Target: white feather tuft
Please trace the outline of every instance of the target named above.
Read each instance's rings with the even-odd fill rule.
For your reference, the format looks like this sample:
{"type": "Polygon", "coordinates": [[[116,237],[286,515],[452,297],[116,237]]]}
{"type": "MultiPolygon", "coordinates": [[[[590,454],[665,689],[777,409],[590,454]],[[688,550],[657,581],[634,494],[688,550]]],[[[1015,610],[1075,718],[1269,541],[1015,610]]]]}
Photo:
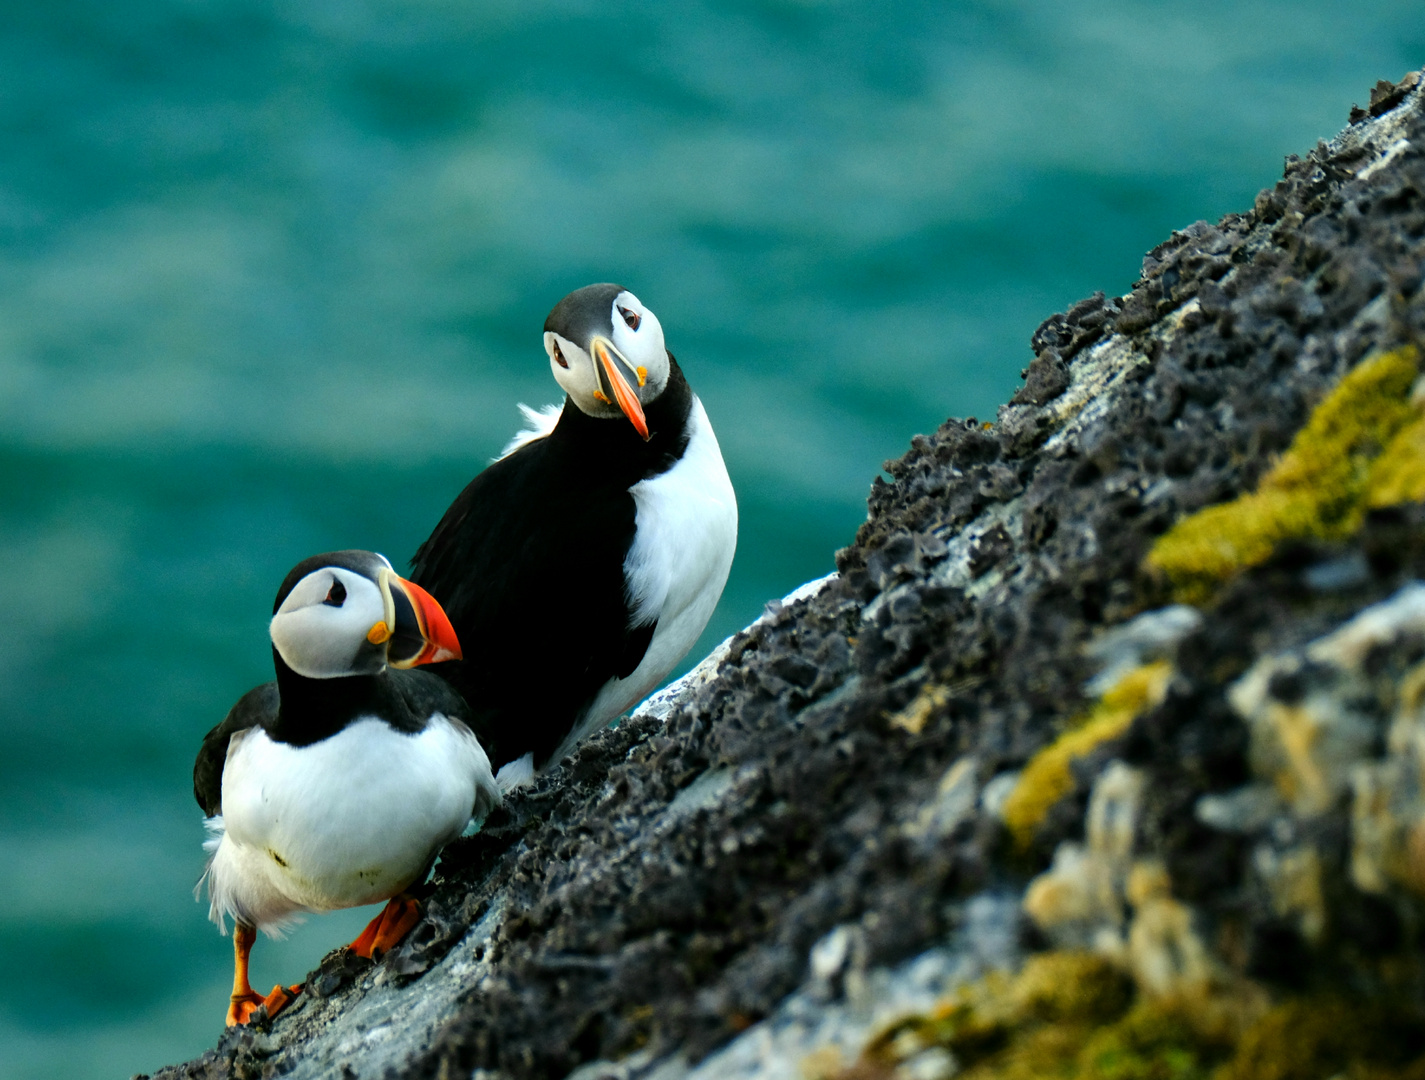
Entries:
{"type": "Polygon", "coordinates": [[[528,752],[520,758],[509,762],[502,766],[496,775],[495,782],[500,792],[505,795],[532,781],[534,773],[532,752],[528,752]]]}
{"type": "Polygon", "coordinates": [[[552,432],[558,421],[564,407],[562,403],[551,403],[538,410],[521,403],[518,407],[524,416],[528,427],[516,433],[503,449],[496,460],[503,459],[528,444],[538,439],[546,437],[552,432]]]}
{"type": "MultiPolygon", "coordinates": [[[[210,920],[216,924],[220,934],[226,936],[227,932],[225,916],[230,913],[237,917],[227,890],[223,889],[221,896],[214,875],[214,863],[225,834],[224,817],[220,814],[204,820],[204,827],[209,836],[203,843],[203,849],[210,853],[204,871],[194,889],[194,900],[199,900],[205,883],[208,888],[210,899],[210,920]]],[[[287,932],[304,921],[302,914],[289,914],[277,918],[262,925],[263,932],[271,939],[283,939],[287,932]]]]}

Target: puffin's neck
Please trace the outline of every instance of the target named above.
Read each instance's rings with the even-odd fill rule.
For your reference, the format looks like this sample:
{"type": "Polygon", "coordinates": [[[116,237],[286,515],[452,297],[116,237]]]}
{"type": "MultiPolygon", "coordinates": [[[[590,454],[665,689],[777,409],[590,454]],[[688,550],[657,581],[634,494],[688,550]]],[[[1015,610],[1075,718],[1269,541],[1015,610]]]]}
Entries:
{"type": "Polygon", "coordinates": [[[646,442],[625,418],[597,418],[588,416],[571,400],[567,400],[549,442],[569,452],[575,466],[596,469],[605,477],[626,487],[666,471],[680,459],[688,443],[688,418],[692,408],[693,394],[679,366],[670,352],[668,381],[660,395],[643,407],[650,435],[646,442]]]}
{"type": "Polygon", "coordinates": [[[377,716],[398,728],[408,728],[412,722],[403,698],[393,685],[389,670],[376,675],[357,675],[328,679],[313,679],[301,675],[289,667],[274,646],[273,653],[279,697],[279,707],[274,719],[264,726],[268,736],[275,741],[301,746],[313,744],[334,735],[355,719],[365,716],[377,716]]]}

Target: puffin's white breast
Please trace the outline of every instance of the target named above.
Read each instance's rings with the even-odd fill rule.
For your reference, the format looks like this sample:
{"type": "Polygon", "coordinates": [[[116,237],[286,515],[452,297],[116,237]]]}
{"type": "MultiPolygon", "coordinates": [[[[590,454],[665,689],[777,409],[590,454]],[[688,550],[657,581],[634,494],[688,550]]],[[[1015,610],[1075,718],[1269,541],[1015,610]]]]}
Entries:
{"type": "Polygon", "coordinates": [[[436,713],[419,734],[400,733],[378,718],[359,719],[322,742],[300,747],[272,741],[260,727],[237,734],[230,741],[222,782],[223,834],[208,874],[215,922],[226,912],[253,926],[278,921],[296,911],[349,907],[387,899],[414,882],[441,847],[460,834],[478,803],[483,810],[498,801],[487,757],[473,734],[436,713]]]}
{"type": "Polygon", "coordinates": [[[689,651],[709,621],[724,588],[736,548],[738,516],[734,492],[715,435],[700,400],[694,395],[688,419],[689,440],[683,455],[672,468],[629,489],[636,503],[636,534],[624,565],[626,586],[633,605],[632,625],[645,625],[656,619],[658,624],[642,662],[627,678],[611,680],[600,692],[584,718],[550,760],[555,763],[585,735],[602,726],[647,695],[689,651]]]}

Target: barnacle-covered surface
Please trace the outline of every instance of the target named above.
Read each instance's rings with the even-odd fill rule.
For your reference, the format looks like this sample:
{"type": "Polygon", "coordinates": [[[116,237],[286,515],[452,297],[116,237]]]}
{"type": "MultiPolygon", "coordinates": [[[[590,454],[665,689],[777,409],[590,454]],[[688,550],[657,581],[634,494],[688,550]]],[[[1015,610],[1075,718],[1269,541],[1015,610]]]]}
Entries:
{"type": "Polygon", "coordinates": [[[433,1076],[707,1079],[730,1077],[1399,1077],[1424,1075],[1425,981],[1419,932],[1425,899],[1425,520],[1417,363],[1425,328],[1425,105],[1415,79],[1379,86],[1340,137],[1295,160],[1247,213],[1188,227],[1151,252],[1129,296],[1089,298],[1039,328],[1025,386],[993,422],[947,420],[872,483],[869,520],[837,559],[838,576],[807,597],[772,608],[676,699],[600,735],[445,854],[424,922],[375,968],[338,951],[326,960],[295,1007],[270,1026],[229,1032],[201,1059],[163,1071],[165,1077],[433,1076]]]}

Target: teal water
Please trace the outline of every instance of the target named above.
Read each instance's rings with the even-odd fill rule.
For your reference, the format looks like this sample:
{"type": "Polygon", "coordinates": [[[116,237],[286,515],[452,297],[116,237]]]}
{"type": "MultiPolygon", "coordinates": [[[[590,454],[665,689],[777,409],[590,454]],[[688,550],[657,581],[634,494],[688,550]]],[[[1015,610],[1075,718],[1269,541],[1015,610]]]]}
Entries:
{"type": "MultiPolygon", "coordinates": [[[[518,425],[515,403],[556,399],[538,336],[545,313],[568,290],[597,279],[622,281],[653,308],[716,426],[742,507],[741,545],[724,600],[694,658],[796,584],[823,573],[857,527],[875,466],[950,414],[987,416],[1013,391],[1037,322],[1094,289],[1126,290],[1144,252],[1178,226],[1243,208],[1279,175],[1282,157],[1335,132],[1375,79],[1425,64],[1425,13],[1418,1],[969,2],[514,3],[507,0],[174,0],[8,4],[0,9],[0,545],[7,571],[0,689],[0,1077],[120,1077],[199,1053],[218,1036],[231,977],[230,952],[190,895],[203,858],[189,775],[198,739],[245,689],[270,677],[265,618],[284,571],[310,552],[361,545],[405,561],[457,491],[518,425]]],[[[366,911],[314,918],[287,942],[257,946],[253,982],[293,981],[370,917],[366,911]]]]}

